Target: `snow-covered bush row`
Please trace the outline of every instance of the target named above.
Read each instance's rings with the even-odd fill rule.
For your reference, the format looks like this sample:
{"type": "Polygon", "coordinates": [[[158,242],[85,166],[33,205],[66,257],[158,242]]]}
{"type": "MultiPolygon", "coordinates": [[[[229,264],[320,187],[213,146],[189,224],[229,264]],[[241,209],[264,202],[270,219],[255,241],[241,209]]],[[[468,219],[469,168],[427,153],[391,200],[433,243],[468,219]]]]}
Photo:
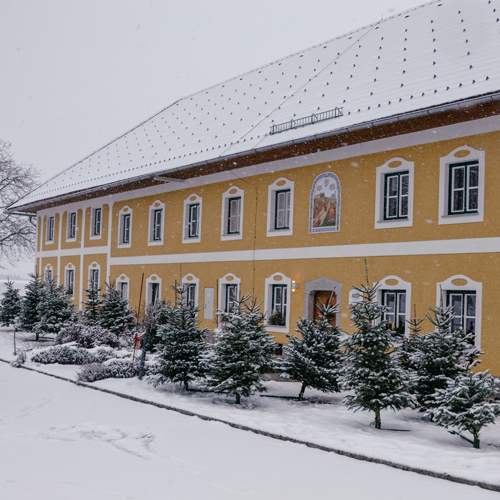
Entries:
{"type": "Polygon", "coordinates": [[[77,346],[76,343],[67,344],[50,347],[34,351],[30,361],[42,364],[66,364],[83,365],[98,362],[103,362],[116,356],[115,353],[111,347],[99,347],[91,349],[87,349],[77,346]]]}
{"type": "MultiPolygon", "coordinates": [[[[113,358],[101,363],[94,363],[83,366],[77,375],[77,380],[83,382],[92,382],[109,378],[132,378],[132,360],[129,356],[128,358],[113,358]]],[[[145,375],[149,376],[154,375],[157,371],[157,364],[153,361],[146,361],[145,366],[145,375]]],[[[134,376],[138,374],[139,364],[136,360],[134,364],[134,376]]]]}
{"type": "Polygon", "coordinates": [[[76,342],[81,347],[88,348],[92,348],[103,345],[107,345],[113,347],[118,347],[119,343],[118,337],[112,332],[99,326],[92,326],[81,323],[75,323],[65,327],[59,331],[55,338],[55,345],[65,344],[71,342],[76,342]]]}

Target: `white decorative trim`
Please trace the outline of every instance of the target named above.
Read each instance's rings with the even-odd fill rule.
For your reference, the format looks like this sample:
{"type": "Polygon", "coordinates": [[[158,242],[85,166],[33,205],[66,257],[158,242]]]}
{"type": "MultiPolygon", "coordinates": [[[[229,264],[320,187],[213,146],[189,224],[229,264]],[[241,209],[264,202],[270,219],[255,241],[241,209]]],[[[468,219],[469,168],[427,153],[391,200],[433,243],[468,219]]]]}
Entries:
{"type": "Polygon", "coordinates": [[[148,236],[148,246],[156,246],[163,245],[164,241],[165,225],[165,204],[159,200],[156,200],[149,208],[149,213],[148,236]],[[154,210],[162,210],[161,219],[161,237],[158,241],[153,239],[154,223],[154,210]]]}
{"type": "Polygon", "coordinates": [[[409,325],[407,322],[411,317],[411,292],[412,284],[409,282],[407,282],[395,275],[391,275],[386,277],[374,284],[379,286],[376,292],[376,301],[382,306],[382,291],[387,290],[404,290],[406,294],[405,319],[406,319],[405,326],[405,335],[409,337],[410,331],[409,325]],[[394,279],[397,283],[390,286],[387,282],[394,279]]]}
{"type": "Polygon", "coordinates": [[[294,197],[294,182],[284,177],[280,177],[275,182],[268,186],[268,199],[267,222],[267,237],[278,236],[289,236],[293,234],[294,197]],[[290,212],[289,229],[275,229],[275,216],[276,192],[283,190],[290,190],[290,206],[289,208],[290,212]]]}
{"type": "Polygon", "coordinates": [[[161,300],[162,296],[162,280],[158,275],[154,274],[153,274],[146,279],[146,307],[152,303],[152,289],[151,285],[154,283],[158,283],[159,284],[158,295],[157,300],[161,300]]]}
{"type": "Polygon", "coordinates": [[[50,270],[51,275],[51,279],[54,279],[54,273],[53,266],[50,264],[46,264],[44,268],[43,275],[43,279],[46,280],[47,278],[47,274],[50,270]]]}
{"type": "Polygon", "coordinates": [[[76,270],[75,266],[71,263],[69,263],[65,266],[64,271],[64,287],[67,292],[68,290],[68,271],[71,270],[73,271],[73,292],[71,296],[74,300],[75,295],[76,277],[76,270]]]}
{"type": "Polygon", "coordinates": [[[90,208],[90,224],[89,239],[92,240],[97,240],[102,239],[103,231],[103,220],[104,212],[103,205],[98,205],[100,206],[92,207],[85,207],[83,210],[84,215],[84,219],[85,219],[86,211],[87,208],[90,208]],[[94,227],[95,213],[96,209],[100,209],[101,213],[101,223],[100,234],[98,235],[93,234],[94,227]]]}
{"type": "Polygon", "coordinates": [[[55,243],[56,220],[56,213],[51,213],[53,214],[47,214],[46,218],[45,229],[45,245],[51,245],[55,243]],[[49,228],[49,224],[51,219],[55,220],[54,221],[54,224],[52,232],[52,239],[49,239],[49,235],[50,233],[49,228]]]}
{"type": "Polygon", "coordinates": [[[199,308],[199,287],[200,279],[195,277],[193,274],[189,273],[181,279],[181,285],[183,286],[193,284],[195,285],[195,308],[199,308]]]}
{"type": "Polygon", "coordinates": [[[65,241],[68,242],[73,242],[77,241],[78,233],[78,215],[79,211],[77,210],[66,211],[66,237],[65,241]],[[70,228],[70,223],[71,215],[75,213],[75,236],[70,238],[69,236],[70,228]]]}
{"type": "Polygon", "coordinates": [[[98,270],[98,284],[97,289],[101,286],[102,279],[101,272],[101,266],[95,261],[88,266],[87,281],[87,289],[90,289],[91,281],[91,274],[92,270],[98,270]]]}
{"type": "Polygon", "coordinates": [[[221,225],[221,241],[239,240],[242,239],[244,222],[244,191],[236,186],[232,186],[222,194],[222,202],[221,225]],[[229,199],[241,197],[240,207],[239,222],[240,232],[232,234],[228,233],[229,202],[229,199]]]}
{"type": "Polygon", "coordinates": [[[457,148],[447,155],[440,159],[439,203],[439,216],[438,225],[480,222],[484,222],[484,197],[485,175],[485,151],[481,150],[477,150],[469,146],[465,145],[457,148]],[[479,180],[478,201],[478,210],[477,214],[448,215],[449,177],[449,166],[455,163],[467,162],[468,161],[478,161],[479,180]],[[465,152],[469,151],[469,154],[462,156],[455,156],[461,151],[465,152]]]}
{"type": "Polygon", "coordinates": [[[127,285],[127,296],[126,298],[129,302],[130,298],[130,279],[127,275],[123,274],[121,274],[116,280],[116,287],[120,292],[120,287],[118,286],[122,283],[126,283],[127,285]]]}
{"type": "Polygon", "coordinates": [[[230,284],[234,284],[238,285],[238,298],[241,294],[241,279],[237,277],[231,273],[227,273],[223,278],[219,279],[218,288],[218,302],[217,307],[218,311],[224,311],[225,297],[226,285],[230,284]]]}
{"type": "Polygon", "coordinates": [[[442,304],[446,305],[446,291],[474,291],[476,295],[476,321],[475,342],[475,346],[480,349],[481,347],[482,308],[483,283],[472,280],[464,275],[455,275],[442,282],[437,283],[436,306],[438,307],[442,304]],[[465,280],[465,285],[456,285],[452,282],[456,280],[465,280]]]}
{"type": "Polygon", "coordinates": [[[409,227],[413,226],[414,185],[414,162],[406,160],[400,157],[393,157],[382,165],[376,168],[376,195],[375,218],[375,229],[383,229],[405,227],[409,227]],[[406,219],[384,220],[385,192],[385,178],[386,174],[403,172],[408,170],[409,176],[408,214],[406,219]],[[389,166],[398,162],[401,163],[397,166],[393,167],[389,166]]]}
{"type": "Polygon", "coordinates": [[[264,301],[265,307],[265,316],[266,330],[272,332],[289,333],[290,321],[291,297],[291,279],[279,272],[278,272],[265,279],[265,297],[264,301]],[[287,303],[286,324],[285,326],[269,325],[268,322],[272,312],[272,285],[287,285],[287,303]]]}
{"type": "Polygon", "coordinates": [[[201,242],[202,216],[202,198],[196,194],[193,193],[184,200],[183,219],[184,219],[182,243],[197,243],[201,242]],[[198,237],[189,237],[188,235],[189,227],[188,229],[189,217],[189,207],[195,204],[199,204],[198,225],[198,237]]]}
{"type": "Polygon", "coordinates": [[[119,219],[118,227],[117,248],[130,248],[131,246],[133,230],[133,210],[127,205],[120,210],[118,215],[119,219]],[[123,224],[124,216],[130,213],[130,226],[129,243],[123,243],[123,224]]]}

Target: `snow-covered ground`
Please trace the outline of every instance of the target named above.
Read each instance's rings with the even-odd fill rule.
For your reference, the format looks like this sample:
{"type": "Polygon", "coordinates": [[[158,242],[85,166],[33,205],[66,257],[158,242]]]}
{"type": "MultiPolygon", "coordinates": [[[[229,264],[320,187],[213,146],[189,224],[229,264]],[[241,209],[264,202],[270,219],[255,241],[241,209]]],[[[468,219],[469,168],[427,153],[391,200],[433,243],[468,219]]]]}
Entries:
{"type": "MultiPolygon", "coordinates": [[[[210,489],[198,498],[244,498],[251,496],[286,498],[322,498],[340,491],[348,493],[349,488],[367,486],[367,491],[352,492],[351,498],[397,498],[411,498],[412,493],[425,494],[429,478],[418,476],[415,486],[409,486],[408,478],[417,476],[381,466],[356,461],[328,453],[307,449],[303,446],[269,439],[232,429],[219,423],[207,422],[117,398],[0,364],[2,403],[0,413],[0,432],[10,434],[2,423],[13,422],[12,445],[28,450],[33,439],[33,452],[49,447],[50,461],[57,446],[51,440],[77,442],[65,452],[71,455],[82,446],[90,450],[87,440],[110,444],[130,455],[143,456],[156,464],[150,471],[163,469],[170,444],[168,433],[154,433],[155,452],[150,452],[140,436],[141,422],[155,422],[155,418],[169,426],[180,424],[172,437],[184,460],[206,468],[197,475],[192,490],[187,488],[185,497],[177,493],[170,498],[194,498],[198,487],[211,477],[214,484],[226,485],[226,493],[210,489]],[[35,435],[30,434],[32,419],[35,423],[42,406],[47,422],[35,435]],[[53,383],[66,395],[59,397],[43,396],[46,387],[50,391],[53,383]],[[220,467],[227,469],[228,483],[224,482],[220,467]],[[190,439],[183,434],[199,424],[190,439]],[[350,472],[335,473],[332,484],[332,471],[345,468],[350,472]],[[256,479],[263,473],[262,483],[256,479]],[[218,449],[215,457],[208,455],[218,449]],[[212,477],[214,466],[218,472],[212,477]],[[358,481],[366,475],[366,482],[358,481]],[[234,488],[237,483],[244,489],[234,488]],[[182,446],[192,452],[185,453],[182,446]]],[[[244,398],[242,406],[233,405],[233,398],[201,393],[185,393],[173,384],[155,388],[136,379],[98,381],[93,385],[228,421],[318,444],[421,468],[500,485],[500,428],[492,425],[482,431],[480,450],[475,450],[466,442],[429,422],[425,422],[417,411],[386,412],[381,416],[384,429],[398,429],[406,431],[376,430],[369,425],[374,417],[368,413],[348,411],[341,403],[341,396],[309,392],[305,402],[256,396],[244,398]]],[[[269,394],[295,396],[299,389],[297,383],[268,381],[269,394]]],[[[37,369],[71,378],[75,377],[78,367],[44,364],[37,369]]],[[[12,360],[12,332],[0,331],[0,358],[12,360]]],[[[461,498],[457,491],[468,491],[475,498],[496,494],[438,480],[454,488],[453,498],[461,498]]],[[[158,473],[179,488],[188,478],[188,466],[183,474],[158,473]]],[[[109,460],[98,454],[98,461],[107,471],[112,463],[113,475],[122,462],[109,460]]],[[[24,465],[18,462],[20,473],[29,478],[37,466],[28,462],[24,465]]],[[[59,480],[64,481],[63,472],[74,460],[68,456],[62,463],[59,480]]],[[[148,498],[131,485],[131,498],[148,498]]],[[[434,481],[428,494],[435,499],[438,495],[434,481]]],[[[131,482],[126,465],[123,484],[131,482]]],[[[141,483],[143,475],[140,471],[132,484],[141,483]]],[[[78,471],[73,471],[72,480],[77,485],[78,471]]],[[[46,460],[40,456],[36,459],[47,468],[46,460]]],[[[82,464],[80,482],[87,475],[82,464]]],[[[106,488],[111,488],[109,479],[103,480],[106,488]]],[[[96,468],[94,458],[87,467],[96,468]]],[[[7,469],[14,468],[9,461],[7,469]]]]}

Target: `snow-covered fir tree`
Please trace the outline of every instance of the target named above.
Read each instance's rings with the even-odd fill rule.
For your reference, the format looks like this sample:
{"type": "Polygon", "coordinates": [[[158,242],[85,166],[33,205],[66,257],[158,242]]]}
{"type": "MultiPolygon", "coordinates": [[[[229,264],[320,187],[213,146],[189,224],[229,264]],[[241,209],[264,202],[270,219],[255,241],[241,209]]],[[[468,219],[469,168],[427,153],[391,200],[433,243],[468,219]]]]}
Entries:
{"type": "Polygon", "coordinates": [[[397,358],[394,339],[388,323],[382,318],[386,308],[374,301],[377,288],[369,286],[367,278],[367,284],[354,288],[363,294],[363,300],[353,304],[350,308],[353,321],[356,329],[345,342],[347,367],[345,377],[345,388],[355,392],[344,397],[344,405],[355,410],[368,410],[375,412],[375,427],[381,429],[381,410],[389,408],[395,410],[415,406],[415,398],[407,389],[408,374],[402,368],[397,358]]]}
{"type": "Polygon", "coordinates": [[[182,384],[185,390],[189,390],[189,384],[204,375],[204,369],[202,356],[205,346],[205,340],[208,330],[198,328],[198,311],[200,310],[187,302],[187,290],[182,287],[172,287],[176,294],[176,302],[166,319],[165,324],[159,326],[157,334],[160,339],[155,348],[158,355],[158,374],[150,377],[147,381],[156,386],[168,381],[182,384]]]}
{"type": "Polygon", "coordinates": [[[58,333],[72,318],[74,314],[74,305],[71,304],[72,298],[67,292],[63,285],[57,286],[54,278],[46,278],[43,283],[41,299],[38,305],[39,321],[34,328],[37,335],[37,340],[40,335],[50,333],[58,333]]]}
{"type": "Polygon", "coordinates": [[[103,301],[101,295],[102,287],[98,287],[94,281],[90,279],[89,284],[89,288],[84,290],[86,293],[87,300],[82,302],[85,306],[84,312],[84,316],[85,320],[88,325],[95,325],[98,323],[100,310],[102,306],[103,301]]]}
{"type": "Polygon", "coordinates": [[[30,280],[25,287],[25,294],[22,300],[21,320],[20,325],[22,329],[31,332],[35,330],[35,326],[40,320],[40,318],[38,306],[41,300],[43,284],[40,275],[36,273],[37,274],[29,274],[30,280]]]}
{"type": "Polygon", "coordinates": [[[438,389],[446,389],[449,381],[454,379],[463,372],[466,366],[471,366],[480,361],[476,360],[483,352],[473,346],[474,339],[472,334],[468,334],[462,328],[454,332],[452,326],[454,315],[453,306],[445,307],[441,306],[435,309],[431,309],[432,314],[427,314],[428,318],[435,327],[433,331],[416,337],[415,351],[411,357],[411,363],[415,370],[417,378],[416,389],[418,402],[423,411],[437,405],[434,395],[438,389]]]}
{"type": "Polygon", "coordinates": [[[236,404],[240,404],[242,395],[250,395],[256,391],[261,392],[266,390],[260,379],[261,374],[272,371],[275,367],[274,356],[274,343],[271,336],[266,332],[264,325],[264,316],[255,300],[249,300],[251,296],[247,295],[234,302],[234,309],[230,312],[217,312],[221,326],[221,333],[217,335],[217,341],[208,360],[207,388],[215,393],[234,395],[236,404]]]}
{"type": "Polygon", "coordinates": [[[416,350],[416,344],[418,340],[418,336],[422,330],[421,323],[425,320],[416,317],[416,310],[413,318],[407,320],[409,327],[409,336],[403,335],[400,340],[398,347],[398,357],[402,367],[407,371],[411,371],[413,376],[414,368],[412,358],[416,350]]]}
{"type": "Polygon", "coordinates": [[[100,306],[97,310],[97,315],[96,324],[110,331],[119,336],[125,332],[130,330],[134,327],[135,320],[134,316],[128,305],[128,300],[122,297],[121,292],[116,288],[116,284],[114,281],[110,283],[106,283],[106,290],[102,297],[102,301],[100,306]]]}
{"type": "Polygon", "coordinates": [[[4,326],[9,326],[14,323],[16,317],[21,314],[21,298],[18,289],[14,288],[14,283],[11,281],[6,281],[6,289],[3,293],[0,303],[0,323],[4,326]]]}
{"type": "Polygon", "coordinates": [[[297,323],[297,330],[301,335],[302,339],[294,335],[286,335],[290,340],[290,345],[288,346],[286,359],[282,362],[282,368],[292,379],[299,380],[302,384],[299,395],[299,400],[302,400],[305,389],[308,387],[320,390],[324,392],[339,392],[344,356],[340,348],[342,332],[339,327],[333,325],[335,314],[339,313],[338,309],[329,303],[325,304],[320,301],[318,305],[319,309],[319,320],[313,321],[301,318],[297,323]]]}
{"type": "Polygon", "coordinates": [[[485,426],[495,422],[496,417],[500,414],[500,404],[493,401],[498,391],[495,380],[489,371],[474,373],[467,370],[459,373],[454,380],[448,379],[446,388],[437,390],[434,398],[436,406],[428,410],[427,414],[432,416],[434,422],[441,425],[455,427],[460,431],[466,430],[472,434],[474,448],[480,448],[479,432],[485,426]]]}

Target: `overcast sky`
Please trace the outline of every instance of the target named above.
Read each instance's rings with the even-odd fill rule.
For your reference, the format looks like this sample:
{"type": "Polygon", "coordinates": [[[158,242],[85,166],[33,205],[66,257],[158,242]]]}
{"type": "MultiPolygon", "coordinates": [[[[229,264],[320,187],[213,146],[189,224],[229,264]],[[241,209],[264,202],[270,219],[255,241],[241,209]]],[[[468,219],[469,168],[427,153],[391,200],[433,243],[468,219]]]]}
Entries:
{"type": "Polygon", "coordinates": [[[0,33],[0,139],[11,142],[16,161],[34,165],[45,179],[68,167],[178,99],[258,66],[405,10],[426,3],[421,0],[109,0],[1,0],[0,33]]]}

